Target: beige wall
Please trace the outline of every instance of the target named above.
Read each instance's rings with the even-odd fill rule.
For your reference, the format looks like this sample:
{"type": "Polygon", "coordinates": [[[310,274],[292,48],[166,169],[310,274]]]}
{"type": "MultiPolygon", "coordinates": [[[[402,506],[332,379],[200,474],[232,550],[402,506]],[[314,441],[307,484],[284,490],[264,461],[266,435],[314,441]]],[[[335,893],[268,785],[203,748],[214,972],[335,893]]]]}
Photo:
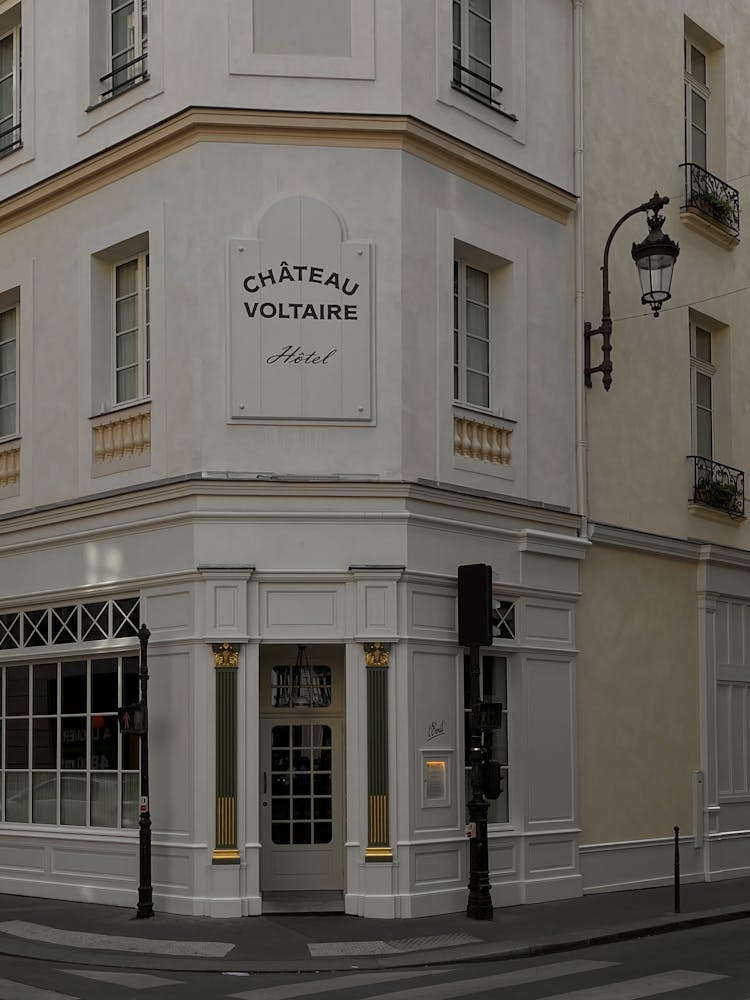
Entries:
{"type": "Polygon", "coordinates": [[[692,771],[699,767],[699,706],[695,574],[694,563],[593,545],[581,567],[581,588],[586,597],[577,614],[579,759],[581,844],[590,844],[671,836],[676,824],[684,835],[692,832],[692,771]]]}
{"type": "MultiPolygon", "coordinates": [[[[610,286],[612,294],[614,382],[610,393],[603,392],[600,375],[586,391],[590,513],[594,519],[677,537],[695,537],[743,548],[750,546],[750,527],[727,516],[688,508],[692,487],[690,394],[689,319],[691,310],[718,324],[714,460],[750,472],[750,425],[746,387],[750,373],[750,343],[745,335],[750,296],[747,286],[750,252],[747,236],[747,208],[750,197],[750,151],[745,138],[750,130],[750,64],[744,56],[750,45],[750,7],[728,1],[675,3],[671,0],[592,0],[584,5],[584,92],[585,318],[598,327],[601,315],[601,263],[606,234],[625,212],[650,198],[655,189],[670,197],[665,230],[682,249],[674,272],[673,295],[656,321],[642,304],[629,248],[646,236],[645,214],[629,219],[613,240],[610,261],[610,286]],[[684,102],[683,42],[687,17],[711,36],[718,46],[709,63],[709,170],[740,192],[741,242],[730,249],[691,229],[679,211],[685,200],[682,164],[685,157],[683,126],[684,102]]],[[[598,339],[594,341],[593,364],[602,360],[598,339]]]]}

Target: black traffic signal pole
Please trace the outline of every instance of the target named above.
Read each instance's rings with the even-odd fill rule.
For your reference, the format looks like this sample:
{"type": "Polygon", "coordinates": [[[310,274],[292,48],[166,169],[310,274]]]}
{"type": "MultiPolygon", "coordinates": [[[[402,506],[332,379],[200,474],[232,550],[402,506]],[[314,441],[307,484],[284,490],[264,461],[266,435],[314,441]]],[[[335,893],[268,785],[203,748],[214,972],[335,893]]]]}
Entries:
{"type": "Polygon", "coordinates": [[[470,752],[469,756],[472,797],[468,804],[469,819],[473,829],[469,841],[469,872],[467,916],[478,920],[493,920],[493,911],[489,873],[487,819],[489,804],[485,796],[485,780],[488,751],[484,744],[481,720],[480,665],[480,647],[472,644],[469,648],[470,680],[470,752]]]}
{"type": "Polygon", "coordinates": [[[143,729],[140,735],[141,744],[139,838],[139,877],[138,900],[136,919],[150,918],[154,916],[151,877],[151,822],[149,792],[148,727],[147,695],[148,679],[147,649],[150,632],[146,625],[142,624],[138,633],[140,645],[140,666],[139,670],[140,688],[140,699],[143,712],[143,729]]]}
{"type": "Polygon", "coordinates": [[[482,705],[480,685],[480,648],[493,645],[492,571],[487,563],[458,566],[458,642],[469,650],[470,681],[470,748],[469,759],[472,796],[467,806],[471,828],[469,843],[469,872],[467,916],[476,919],[493,920],[493,909],[490,890],[487,829],[488,801],[486,797],[489,750],[484,744],[482,721],[482,705]]]}

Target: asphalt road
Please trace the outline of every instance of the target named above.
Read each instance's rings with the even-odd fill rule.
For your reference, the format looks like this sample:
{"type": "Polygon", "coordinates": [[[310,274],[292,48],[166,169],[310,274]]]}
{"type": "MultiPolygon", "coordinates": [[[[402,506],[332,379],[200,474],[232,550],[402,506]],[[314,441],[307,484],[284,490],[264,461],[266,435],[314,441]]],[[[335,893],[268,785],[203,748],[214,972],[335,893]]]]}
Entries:
{"type": "Polygon", "coordinates": [[[211,1000],[231,997],[240,1000],[291,1000],[295,998],[319,997],[323,1000],[387,1000],[452,1000],[467,997],[477,1000],[634,1000],[651,997],[696,1000],[748,1000],[750,996],[750,920],[740,920],[583,950],[576,950],[528,960],[470,963],[428,968],[340,973],[246,974],[129,972],[125,964],[123,970],[0,957],[0,1000],[117,1000],[137,997],[146,1000],[211,1000]]]}

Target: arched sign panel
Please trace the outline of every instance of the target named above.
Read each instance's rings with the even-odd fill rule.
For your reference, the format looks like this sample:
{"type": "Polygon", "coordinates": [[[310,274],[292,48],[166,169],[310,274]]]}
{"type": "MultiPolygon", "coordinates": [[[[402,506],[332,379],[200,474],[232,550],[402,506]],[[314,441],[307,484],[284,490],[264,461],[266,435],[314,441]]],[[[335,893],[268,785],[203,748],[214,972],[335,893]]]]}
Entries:
{"type": "Polygon", "coordinates": [[[276,203],[265,213],[258,228],[258,239],[229,239],[230,353],[230,419],[341,421],[366,421],[372,418],[371,327],[371,248],[369,243],[346,241],[339,217],[330,206],[309,196],[293,196],[276,203]]]}

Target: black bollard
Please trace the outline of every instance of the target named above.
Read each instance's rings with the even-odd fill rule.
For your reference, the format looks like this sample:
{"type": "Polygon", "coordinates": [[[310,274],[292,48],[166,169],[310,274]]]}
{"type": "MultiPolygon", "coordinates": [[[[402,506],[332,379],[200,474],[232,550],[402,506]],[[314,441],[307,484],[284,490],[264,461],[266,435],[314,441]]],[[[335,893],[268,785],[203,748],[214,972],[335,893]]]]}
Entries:
{"type": "Polygon", "coordinates": [[[674,830],[674,913],[680,913],[680,868],[679,845],[679,827],[675,825],[674,830]]]}

